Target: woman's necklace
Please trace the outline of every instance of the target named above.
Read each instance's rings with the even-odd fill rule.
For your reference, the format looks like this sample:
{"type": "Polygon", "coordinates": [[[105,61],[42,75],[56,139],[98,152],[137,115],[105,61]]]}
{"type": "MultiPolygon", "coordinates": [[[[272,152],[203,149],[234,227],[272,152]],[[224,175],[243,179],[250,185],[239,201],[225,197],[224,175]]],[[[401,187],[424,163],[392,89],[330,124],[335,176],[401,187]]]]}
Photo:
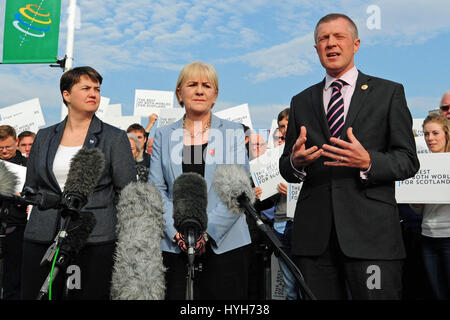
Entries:
{"type": "Polygon", "coordinates": [[[205,126],[205,127],[195,133],[192,133],[186,128],[185,123],[186,115],[184,115],[182,123],[182,126],[184,130],[184,133],[188,135],[192,138],[195,138],[201,135],[208,130],[211,124],[211,117],[210,117],[208,122],[205,126]]]}

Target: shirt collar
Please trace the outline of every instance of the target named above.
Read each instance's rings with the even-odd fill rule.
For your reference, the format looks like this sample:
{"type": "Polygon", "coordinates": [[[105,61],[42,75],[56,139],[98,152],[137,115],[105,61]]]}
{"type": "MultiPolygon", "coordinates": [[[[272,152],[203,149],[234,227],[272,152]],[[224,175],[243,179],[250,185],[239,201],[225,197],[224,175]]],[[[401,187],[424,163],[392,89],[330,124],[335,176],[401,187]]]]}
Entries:
{"type": "MultiPolygon", "coordinates": [[[[338,79],[340,79],[344,80],[347,84],[353,87],[357,84],[356,83],[358,75],[358,71],[355,65],[351,69],[346,72],[343,76],[338,79]]],[[[325,84],[324,90],[328,90],[331,85],[338,78],[335,78],[327,74],[326,73],[325,84]]]]}

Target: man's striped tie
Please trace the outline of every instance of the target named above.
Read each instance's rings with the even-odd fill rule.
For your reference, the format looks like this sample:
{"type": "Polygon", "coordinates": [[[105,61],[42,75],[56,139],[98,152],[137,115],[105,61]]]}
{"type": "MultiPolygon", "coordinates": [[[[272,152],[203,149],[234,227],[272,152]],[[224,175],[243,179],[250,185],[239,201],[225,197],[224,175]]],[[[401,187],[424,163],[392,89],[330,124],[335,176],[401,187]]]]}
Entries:
{"type": "Polygon", "coordinates": [[[327,112],[327,119],[331,135],[331,137],[339,138],[344,124],[344,101],[341,92],[342,87],[347,84],[345,81],[339,79],[331,84],[332,89],[332,93],[330,101],[328,105],[327,112]]]}

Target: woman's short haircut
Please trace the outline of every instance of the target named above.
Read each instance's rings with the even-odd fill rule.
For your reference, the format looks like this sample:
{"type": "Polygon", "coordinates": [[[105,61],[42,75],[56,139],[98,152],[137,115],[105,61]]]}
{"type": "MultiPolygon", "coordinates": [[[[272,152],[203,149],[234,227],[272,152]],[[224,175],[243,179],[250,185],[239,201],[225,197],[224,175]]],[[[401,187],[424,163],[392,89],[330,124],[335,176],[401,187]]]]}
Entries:
{"type": "Polygon", "coordinates": [[[422,128],[424,128],[426,124],[431,123],[429,122],[435,123],[441,126],[442,130],[445,132],[446,138],[446,146],[444,150],[444,152],[450,152],[450,123],[447,119],[447,118],[439,114],[435,113],[430,113],[424,120],[422,126],[422,128]]]}
{"type": "MultiPolygon", "coordinates": [[[[218,76],[215,68],[211,65],[206,63],[200,62],[192,62],[184,66],[179,75],[176,85],[176,93],[181,86],[183,84],[187,77],[192,76],[196,76],[200,74],[205,76],[212,84],[216,89],[217,94],[219,90],[218,76]]],[[[178,102],[182,107],[184,104],[179,98],[176,94],[178,102]]]]}
{"type": "MultiPolygon", "coordinates": [[[[83,67],[78,67],[71,69],[67,71],[61,76],[60,83],[60,91],[62,96],[64,91],[70,92],[73,86],[79,82],[82,76],[87,76],[93,81],[102,84],[102,77],[96,70],[91,67],[87,66],[81,66],[83,67]]],[[[66,102],[63,97],[63,103],[67,106],[66,102]]]]}

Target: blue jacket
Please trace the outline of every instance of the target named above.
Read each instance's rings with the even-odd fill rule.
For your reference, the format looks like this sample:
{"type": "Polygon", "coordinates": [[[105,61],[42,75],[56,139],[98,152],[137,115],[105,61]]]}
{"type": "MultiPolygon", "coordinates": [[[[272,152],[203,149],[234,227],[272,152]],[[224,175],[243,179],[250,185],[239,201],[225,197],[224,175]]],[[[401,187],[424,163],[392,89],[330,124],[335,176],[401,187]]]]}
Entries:
{"type": "MultiPolygon", "coordinates": [[[[217,166],[225,164],[242,164],[249,172],[248,158],[246,154],[244,132],[241,124],[221,119],[212,114],[210,131],[205,161],[205,172],[204,177],[206,181],[208,194],[208,203],[207,207],[208,223],[206,231],[218,246],[212,246],[212,249],[217,255],[246,245],[251,242],[246,220],[243,214],[238,215],[230,212],[219,198],[212,184],[217,166]]],[[[172,185],[175,179],[182,174],[182,160],[183,138],[182,119],[172,124],[156,129],[151,159],[149,181],[155,185],[161,192],[164,203],[164,214],[165,220],[164,237],[161,243],[161,249],[166,252],[179,253],[180,251],[176,244],[172,240],[176,233],[173,223],[172,185]]]]}

